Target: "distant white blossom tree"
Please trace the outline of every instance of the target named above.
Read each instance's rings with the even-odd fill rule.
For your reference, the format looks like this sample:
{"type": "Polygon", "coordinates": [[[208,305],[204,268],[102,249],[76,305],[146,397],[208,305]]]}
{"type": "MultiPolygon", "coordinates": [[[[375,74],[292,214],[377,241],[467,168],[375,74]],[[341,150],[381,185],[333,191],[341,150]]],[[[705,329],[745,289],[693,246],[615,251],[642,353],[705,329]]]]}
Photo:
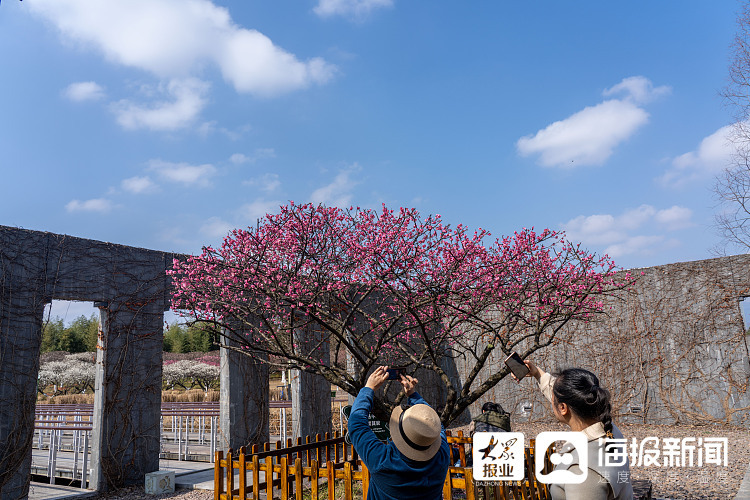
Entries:
{"type": "Polygon", "coordinates": [[[168,364],[165,364],[163,371],[163,378],[164,384],[172,388],[178,386],[184,389],[190,389],[196,384],[206,392],[210,388],[218,388],[220,376],[219,367],[191,360],[183,360],[168,364]]]}

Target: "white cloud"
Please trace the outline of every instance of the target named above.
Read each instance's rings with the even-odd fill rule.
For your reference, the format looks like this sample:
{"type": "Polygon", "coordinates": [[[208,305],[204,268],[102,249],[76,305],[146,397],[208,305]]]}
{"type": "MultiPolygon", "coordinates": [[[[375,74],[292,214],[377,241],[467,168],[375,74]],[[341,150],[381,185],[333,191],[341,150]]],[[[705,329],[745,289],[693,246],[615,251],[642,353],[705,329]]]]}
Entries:
{"type": "Polygon", "coordinates": [[[674,206],[668,209],[661,210],[655,214],[655,220],[665,226],[669,231],[677,230],[692,226],[693,224],[691,220],[692,215],[692,211],[686,207],[674,206]]]}
{"type": "Polygon", "coordinates": [[[563,120],[557,121],[540,130],[536,134],[523,137],[517,141],[517,150],[523,156],[539,154],[538,164],[547,167],[574,168],[580,166],[603,164],[613,153],[614,148],[629,138],[640,128],[648,122],[648,113],[638,105],[669,92],[668,87],[653,88],[651,82],[643,77],[631,77],[604,91],[605,96],[625,93],[623,99],[610,99],[594,106],[589,106],[563,120]]]}
{"type": "Polygon", "coordinates": [[[91,212],[108,213],[113,207],[111,201],[103,198],[98,198],[96,199],[91,199],[83,201],[75,199],[66,204],[66,210],[71,213],[76,212],[91,212]]]}
{"type": "Polygon", "coordinates": [[[561,225],[566,234],[567,239],[587,245],[604,247],[603,251],[613,257],[634,253],[650,253],[656,246],[674,245],[678,240],[667,240],[663,233],[675,231],[693,226],[692,211],[685,207],[675,206],[665,209],[658,210],[652,206],[644,204],[634,209],[628,210],[617,216],[611,214],[581,215],[561,225]],[[633,234],[640,233],[658,233],[656,234],[633,234]]]}
{"type": "Polygon", "coordinates": [[[312,203],[321,204],[343,208],[350,206],[352,195],[352,190],[359,182],[352,178],[354,173],[359,171],[360,167],[355,164],[350,168],[340,171],[331,183],[315,190],[310,197],[312,203]]]}
{"type": "Polygon", "coordinates": [[[629,210],[623,213],[616,222],[618,226],[624,229],[633,230],[637,229],[653,217],[654,217],[657,212],[655,208],[649,205],[644,204],[635,209],[629,210]]]}
{"type": "Polygon", "coordinates": [[[187,185],[193,185],[206,186],[210,184],[210,178],[214,176],[218,170],[211,164],[191,165],[183,162],[179,163],[168,162],[160,160],[150,160],[148,168],[156,172],[162,179],[187,185]]]}
{"type": "Polygon", "coordinates": [[[678,187],[694,181],[704,179],[715,175],[727,167],[730,163],[735,150],[731,140],[734,129],[733,124],[721,128],[701,141],[697,149],[674,158],[671,167],[658,179],[662,184],[673,187],[678,187]]]}
{"type": "Polygon", "coordinates": [[[339,15],[345,17],[353,19],[360,20],[367,16],[373,11],[380,8],[393,7],[393,0],[319,0],[318,5],[314,8],[314,12],[319,16],[325,18],[339,15]]]}
{"type": "Polygon", "coordinates": [[[161,85],[159,91],[168,96],[170,100],[157,101],[148,106],[134,103],[128,100],[122,100],[112,104],[111,108],[117,116],[118,123],[125,128],[130,130],[142,128],[160,131],[167,131],[183,128],[193,123],[206,104],[206,97],[209,87],[208,83],[192,78],[181,80],[171,80],[167,85],[161,85]]]}
{"type": "Polygon", "coordinates": [[[104,88],[92,81],[80,82],[73,83],[64,89],[63,95],[70,100],[76,102],[99,100],[105,97],[104,88]]]}
{"type": "Polygon", "coordinates": [[[244,182],[243,184],[250,186],[257,186],[261,190],[266,192],[270,192],[274,191],[280,187],[281,183],[277,174],[268,173],[261,176],[244,182]]]}
{"type": "Polygon", "coordinates": [[[214,120],[205,122],[198,126],[196,130],[199,135],[204,138],[217,132],[220,132],[233,141],[239,140],[246,132],[250,130],[250,127],[246,125],[234,130],[230,130],[224,127],[219,127],[217,121],[214,120]]]}
{"type": "Polygon", "coordinates": [[[671,87],[667,86],[654,87],[651,81],[642,76],[627,77],[619,83],[610,88],[603,91],[603,96],[608,97],[620,94],[625,94],[625,99],[631,99],[635,102],[640,103],[646,103],[652,101],[657,98],[671,93],[671,87]]]}
{"type": "Polygon", "coordinates": [[[236,153],[230,156],[230,162],[231,162],[238,165],[251,162],[252,160],[250,157],[244,154],[240,153],[236,153]]]}
{"type": "Polygon", "coordinates": [[[269,38],[254,30],[237,30],[227,35],[222,48],[217,57],[224,78],[230,82],[238,92],[245,92],[261,96],[270,97],[306,87],[313,83],[323,84],[332,79],[336,71],[334,67],[321,58],[314,58],[305,63],[298,61],[295,56],[275,46],[269,38]]]}
{"type": "Polygon", "coordinates": [[[303,61],[273,44],[269,38],[255,30],[247,29],[235,24],[226,8],[217,6],[208,0],[130,0],[126,2],[91,2],[87,0],[38,0],[29,4],[32,11],[55,25],[64,37],[101,53],[111,62],[147,71],[162,79],[184,78],[195,75],[207,65],[217,66],[225,80],[234,86],[237,91],[270,96],[326,82],[335,74],[335,67],[318,57],[303,61]]]}
{"type": "Polygon", "coordinates": [[[275,150],[272,148],[259,148],[254,151],[252,155],[246,155],[242,153],[236,153],[230,156],[229,160],[233,163],[237,165],[248,163],[254,163],[259,160],[266,159],[275,158],[275,150]]]}
{"type": "Polygon", "coordinates": [[[204,138],[212,134],[216,131],[217,126],[217,122],[215,121],[210,121],[204,122],[198,126],[196,130],[199,135],[204,138]]]}
{"type": "Polygon", "coordinates": [[[140,177],[136,176],[126,179],[124,179],[121,183],[122,188],[127,191],[135,194],[139,194],[144,193],[155,190],[156,186],[151,179],[147,176],[140,177]]]}
{"type": "Polygon", "coordinates": [[[200,232],[210,238],[220,238],[226,236],[231,230],[235,228],[234,226],[218,217],[210,217],[201,227],[200,232]]]}
{"type": "Polygon", "coordinates": [[[240,220],[244,221],[244,225],[255,227],[257,220],[262,219],[269,213],[278,213],[281,202],[276,200],[255,199],[257,200],[244,205],[239,209],[238,214],[240,220]]]}
{"type": "Polygon", "coordinates": [[[662,244],[666,239],[662,236],[655,235],[651,236],[640,235],[627,238],[620,243],[611,245],[603,251],[611,257],[619,257],[624,255],[640,253],[645,254],[650,254],[654,252],[656,247],[662,244]]]}

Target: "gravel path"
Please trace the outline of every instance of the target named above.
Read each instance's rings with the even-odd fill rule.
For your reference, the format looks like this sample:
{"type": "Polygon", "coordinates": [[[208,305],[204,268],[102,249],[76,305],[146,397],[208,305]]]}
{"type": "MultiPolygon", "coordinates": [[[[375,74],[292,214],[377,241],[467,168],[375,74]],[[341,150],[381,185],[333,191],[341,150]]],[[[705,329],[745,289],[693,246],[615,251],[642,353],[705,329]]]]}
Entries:
{"type": "MultiPolygon", "coordinates": [[[[630,466],[633,479],[647,479],[653,482],[653,498],[659,499],[721,500],[734,499],[750,462],[750,429],[724,426],[663,426],[624,424],[619,426],[628,441],[635,437],[639,444],[645,437],[672,438],[685,438],[728,437],[728,466],[680,467],[669,468],[650,466],[630,466]]],[[[120,499],[125,500],[166,498],[185,500],[208,500],[213,498],[213,491],[189,491],[179,490],[172,494],[157,496],[145,495],[143,487],[132,487],[115,492],[96,496],[95,499],[120,499]]],[[[523,432],[527,437],[534,436],[543,431],[563,431],[568,429],[562,425],[553,423],[539,424],[514,424],[514,431],[523,432]]],[[[456,431],[466,428],[451,429],[455,435],[456,431]]]]}
{"type": "Polygon", "coordinates": [[[178,490],[174,493],[161,495],[146,495],[144,487],[132,487],[124,488],[115,492],[97,495],[89,498],[98,500],[103,499],[138,500],[139,499],[168,499],[191,500],[209,500],[213,499],[213,491],[201,490],[178,490]]]}

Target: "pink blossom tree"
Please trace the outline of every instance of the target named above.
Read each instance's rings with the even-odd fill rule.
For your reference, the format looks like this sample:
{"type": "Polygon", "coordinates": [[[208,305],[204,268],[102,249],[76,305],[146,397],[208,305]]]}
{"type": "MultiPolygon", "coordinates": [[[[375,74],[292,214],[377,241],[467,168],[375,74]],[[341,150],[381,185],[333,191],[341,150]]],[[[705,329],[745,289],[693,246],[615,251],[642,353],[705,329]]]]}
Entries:
{"type": "MultiPolygon", "coordinates": [[[[478,378],[493,353],[517,351],[523,358],[551,344],[570,321],[586,321],[602,311],[602,297],[629,284],[629,275],[616,280],[614,263],[606,257],[599,258],[566,241],[562,233],[526,229],[485,245],[491,234],[481,229],[471,233],[462,224],[454,228],[444,224],[439,215],[422,218],[415,209],[388,210],[346,209],[291,204],[268,216],[255,228],[231,231],[219,249],[206,247],[201,255],[175,262],[171,273],[175,288],[173,306],[213,325],[233,341],[230,348],[252,355],[262,354],[267,363],[314,372],[354,396],[365,385],[368,373],[379,364],[403,366],[411,373],[424,370],[432,371],[444,386],[445,404],[440,410],[443,424],[452,422],[470,405],[510,373],[505,365],[493,366],[489,376],[478,378]],[[457,356],[469,357],[471,368],[460,383],[446,371],[444,359],[457,356]]],[[[403,398],[402,392],[393,398],[377,400],[375,411],[382,416],[403,398]]]]}

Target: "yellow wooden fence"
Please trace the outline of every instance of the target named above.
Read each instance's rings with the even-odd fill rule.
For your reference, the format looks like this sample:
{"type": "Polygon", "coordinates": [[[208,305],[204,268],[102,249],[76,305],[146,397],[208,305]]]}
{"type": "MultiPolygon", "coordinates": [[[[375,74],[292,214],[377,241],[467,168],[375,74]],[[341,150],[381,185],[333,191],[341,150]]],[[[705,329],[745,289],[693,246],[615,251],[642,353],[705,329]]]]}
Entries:
{"type": "MultiPolygon", "coordinates": [[[[311,499],[317,500],[322,480],[326,480],[328,500],[335,500],[335,480],[343,480],[344,500],[354,500],[355,483],[361,483],[362,498],[366,500],[369,483],[369,472],[357,455],[352,446],[345,443],[343,438],[335,434],[332,438],[327,434],[313,438],[299,439],[294,444],[290,438],[283,448],[281,442],[277,442],[274,449],[267,443],[260,447],[254,444],[249,453],[242,447],[236,455],[230,448],[225,457],[222,451],[216,452],[214,487],[214,500],[258,500],[264,491],[267,499],[277,498],[303,500],[303,488],[309,491],[311,499]],[[235,471],[240,472],[235,485],[235,471]],[[261,482],[261,472],[265,478],[261,482]],[[309,487],[304,486],[309,480],[309,487]]],[[[462,491],[460,497],[469,500],[481,499],[488,500],[549,500],[549,493],[546,485],[535,482],[533,442],[525,451],[525,480],[480,484],[475,483],[471,468],[466,466],[466,458],[471,442],[471,437],[465,437],[459,432],[457,436],[448,435],[448,441],[451,446],[451,463],[461,465],[449,468],[443,488],[443,499],[450,500],[455,492],[462,491]]],[[[545,473],[550,471],[552,466],[546,456],[545,473]]]]}

